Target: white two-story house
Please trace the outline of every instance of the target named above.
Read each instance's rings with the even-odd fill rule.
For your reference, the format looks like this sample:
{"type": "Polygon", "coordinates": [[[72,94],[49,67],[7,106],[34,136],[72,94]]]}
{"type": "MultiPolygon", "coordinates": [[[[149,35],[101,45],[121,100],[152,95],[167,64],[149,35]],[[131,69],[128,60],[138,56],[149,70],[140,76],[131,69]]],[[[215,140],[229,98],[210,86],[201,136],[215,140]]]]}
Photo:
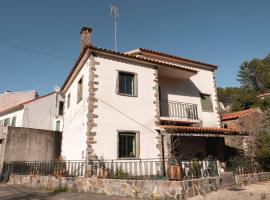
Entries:
{"type": "Polygon", "coordinates": [[[217,108],[218,104],[217,99],[215,81],[215,71],[218,66],[141,48],[124,53],[117,52],[93,46],[90,42],[92,30],[84,26],[81,31],[81,52],[79,57],[62,86],[62,90],[65,94],[64,123],[63,131],[62,154],[66,160],[97,159],[145,159],[177,156],[184,160],[195,158],[204,158],[211,155],[220,160],[224,160],[224,136],[231,136],[239,134],[233,130],[220,128],[220,119],[217,108]]]}

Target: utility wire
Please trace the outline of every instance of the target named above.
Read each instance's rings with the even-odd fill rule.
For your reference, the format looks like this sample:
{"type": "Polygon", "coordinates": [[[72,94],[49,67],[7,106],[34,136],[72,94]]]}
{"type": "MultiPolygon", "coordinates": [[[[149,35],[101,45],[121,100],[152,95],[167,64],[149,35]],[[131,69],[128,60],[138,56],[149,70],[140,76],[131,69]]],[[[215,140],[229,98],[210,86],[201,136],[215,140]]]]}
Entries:
{"type": "Polygon", "coordinates": [[[8,42],[0,41],[0,44],[6,46],[13,48],[14,48],[28,52],[34,53],[37,54],[49,57],[51,57],[64,60],[71,61],[75,61],[75,59],[67,58],[62,56],[56,55],[46,52],[36,50],[20,46],[8,42]]]}

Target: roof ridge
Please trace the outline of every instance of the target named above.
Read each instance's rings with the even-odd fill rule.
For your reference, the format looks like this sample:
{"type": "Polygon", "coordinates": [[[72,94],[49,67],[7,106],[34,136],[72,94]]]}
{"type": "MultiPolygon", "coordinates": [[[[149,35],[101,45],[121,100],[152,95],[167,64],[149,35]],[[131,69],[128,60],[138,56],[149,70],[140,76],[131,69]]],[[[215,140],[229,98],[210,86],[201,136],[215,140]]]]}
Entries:
{"type": "Polygon", "coordinates": [[[51,92],[41,96],[34,99],[28,100],[21,103],[17,104],[16,105],[1,111],[0,110],[0,115],[9,111],[10,110],[12,110],[18,107],[23,106],[26,104],[30,103],[43,98],[51,95],[57,92],[54,92],[56,91],[52,92],[51,92]]]}

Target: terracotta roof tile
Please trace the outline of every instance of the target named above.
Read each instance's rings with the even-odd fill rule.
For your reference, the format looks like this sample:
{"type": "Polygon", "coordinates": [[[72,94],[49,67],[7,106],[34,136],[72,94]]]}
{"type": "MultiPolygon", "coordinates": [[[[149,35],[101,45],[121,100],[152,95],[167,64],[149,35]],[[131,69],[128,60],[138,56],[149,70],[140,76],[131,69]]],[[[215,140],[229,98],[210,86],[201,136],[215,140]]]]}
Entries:
{"type": "MultiPolygon", "coordinates": [[[[163,56],[179,60],[180,61],[188,62],[191,63],[195,64],[204,65],[209,67],[213,67],[215,70],[217,67],[217,65],[215,65],[199,61],[197,61],[195,60],[182,57],[169,54],[163,52],[157,51],[152,50],[143,48],[138,48],[137,50],[142,51],[140,52],[145,52],[154,54],[163,56]]],[[[133,54],[131,50],[130,53],[131,54],[133,54]]],[[[137,49],[133,50],[135,51],[137,49]]]]}
{"type": "Polygon", "coordinates": [[[258,98],[270,96],[270,93],[264,93],[259,95],[255,98],[258,98]]]}
{"type": "Polygon", "coordinates": [[[253,112],[260,109],[256,108],[250,108],[252,109],[241,110],[243,111],[234,112],[226,114],[224,114],[221,116],[221,120],[226,120],[239,118],[240,116],[253,112]]]}
{"type": "Polygon", "coordinates": [[[161,125],[158,127],[166,129],[174,129],[187,132],[192,132],[209,133],[239,133],[239,130],[233,129],[220,128],[212,127],[199,127],[183,126],[166,125],[161,125]]]}
{"type": "Polygon", "coordinates": [[[57,92],[52,92],[50,93],[49,93],[45,95],[38,97],[34,99],[23,102],[7,109],[0,112],[0,115],[2,115],[13,111],[17,109],[23,108],[23,106],[27,104],[43,98],[44,98],[53,94],[57,92]]]}
{"type": "Polygon", "coordinates": [[[103,48],[96,47],[92,45],[87,45],[80,54],[77,60],[72,68],[65,81],[61,89],[62,90],[63,90],[80,62],[82,58],[88,49],[99,52],[107,53],[108,54],[115,55],[127,58],[132,59],[139,61],[143,61],[154,65],[163,65],[165,66],[183,70],[188,71],[193,73],[197,73],[198,71],[194,69],[188,67],[184,67],[179,65],[165,62],[155,60],[148,58],[142,57],[138,57],[134,55],[130,55],[126,53],[124,53],[118,52],[103,48]]]}

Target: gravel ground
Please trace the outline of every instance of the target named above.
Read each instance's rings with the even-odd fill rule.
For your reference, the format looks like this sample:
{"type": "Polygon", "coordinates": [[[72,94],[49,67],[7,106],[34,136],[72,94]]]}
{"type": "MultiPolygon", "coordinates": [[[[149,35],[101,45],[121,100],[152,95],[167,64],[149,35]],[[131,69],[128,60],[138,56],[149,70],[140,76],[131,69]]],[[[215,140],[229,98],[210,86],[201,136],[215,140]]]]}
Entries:
{"type": "Polygon", "coordinates": [[[189,199],[190,200],[260,200],[264,199],[266,200],[270,200],[270,181],[266,181],[268,182],[261,182],[259,183],[241,187],[236,187],[225,189],[219,190],[215,192],[212,192],[206,195],[205,197],[201,196],[197,196],[189,199]]]}

